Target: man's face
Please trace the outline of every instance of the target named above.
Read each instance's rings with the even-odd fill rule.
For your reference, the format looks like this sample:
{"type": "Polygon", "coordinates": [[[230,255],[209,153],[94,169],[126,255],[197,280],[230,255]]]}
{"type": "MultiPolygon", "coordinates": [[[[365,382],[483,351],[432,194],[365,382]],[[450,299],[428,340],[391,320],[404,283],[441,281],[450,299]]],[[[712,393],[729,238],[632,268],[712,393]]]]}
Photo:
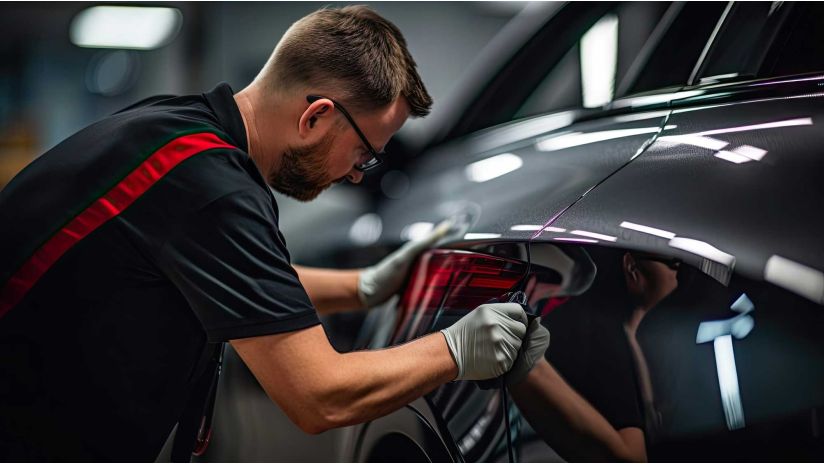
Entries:
{"type": "MultiPolygon", "coordinates": [[[[363,142],[343,116],[338,113],[333,116],[338,118],[335,124],[328,126],[326,132],[318,142],[299,147],[290,147],[284,152],[278,172],[269,177],[269,184],[277,191],[302,201],[309,201],[315,198],[324,190],[334,184],[347,180],[353,183],[359,183],[365,174],[353,167],[371,157],[363,142]]],[[[354,119],[366,138],[377,151],[381,151],[392,136],[398,131],[409,116],[410,110],[407,101],[401,97],[387,107],[368,114],[352,114],[354,119]]]]}

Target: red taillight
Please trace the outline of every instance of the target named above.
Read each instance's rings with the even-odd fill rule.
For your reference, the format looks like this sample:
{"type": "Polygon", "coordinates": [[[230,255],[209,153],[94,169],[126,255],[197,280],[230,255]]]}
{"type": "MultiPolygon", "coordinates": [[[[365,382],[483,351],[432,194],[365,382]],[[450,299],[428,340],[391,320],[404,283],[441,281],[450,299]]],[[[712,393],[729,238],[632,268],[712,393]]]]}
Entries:
{"type": "Polygon", "coordinates": [[[403,342],[422,333],[428,332],[438,315],[447,311],[456,316],[462,315],[478,306],[502,295],[514,287],[527,271],[527,264],[521,261],[464,251],[440,250],[432,250],[422,255],[417,262],[399,307],[400,321],[397,332],[393,338],[393,342],[403,342]]]}

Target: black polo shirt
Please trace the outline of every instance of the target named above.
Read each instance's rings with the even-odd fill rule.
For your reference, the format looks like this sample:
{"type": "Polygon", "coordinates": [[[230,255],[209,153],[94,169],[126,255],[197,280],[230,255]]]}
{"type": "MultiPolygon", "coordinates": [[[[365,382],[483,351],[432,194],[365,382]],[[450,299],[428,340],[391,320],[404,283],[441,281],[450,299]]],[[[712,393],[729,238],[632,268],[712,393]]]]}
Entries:
{"type": "Polygon", "coordinates": [[[292,266],[278,223],[278,205],[249,155],[243,122],[228,85],[223,84],[202,95],[150,98],[80,130],[33,162],[0,191],[0,460],[153,460],[179,417],[216,344],[229,340],[302,329],[320,322],[292,266]]]}

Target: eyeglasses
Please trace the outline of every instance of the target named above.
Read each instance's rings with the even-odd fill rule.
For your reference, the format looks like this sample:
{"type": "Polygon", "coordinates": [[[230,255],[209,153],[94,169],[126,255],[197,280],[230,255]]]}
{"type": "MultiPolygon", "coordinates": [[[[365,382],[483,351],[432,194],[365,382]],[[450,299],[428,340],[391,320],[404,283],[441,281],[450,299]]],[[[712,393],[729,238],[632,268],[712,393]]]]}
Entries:
{"type": "Polygon", "coordinates": [[[306,98],[310,104],[320,99],[326,99],[332,101],[337,109],[348,121],[365,146],[370,157],[355,165],[355,169],[362,172],[365,172],[379,166],[383,161],[382,157],[385,156],[385,152],[378,153],[369,142],[352,117],[340,103],[330,98],[317,95],[308,95],[306,98]]]}

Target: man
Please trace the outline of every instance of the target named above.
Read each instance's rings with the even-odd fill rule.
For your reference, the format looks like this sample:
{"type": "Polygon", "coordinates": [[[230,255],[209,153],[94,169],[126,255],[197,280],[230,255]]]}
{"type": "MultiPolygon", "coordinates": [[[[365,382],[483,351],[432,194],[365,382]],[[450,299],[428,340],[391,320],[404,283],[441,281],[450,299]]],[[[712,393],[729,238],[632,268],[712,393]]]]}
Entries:
{"type": "MultiPolygon", "coordinates": [[[[312,433],[372,419],[396,409],[447,381],[498,377],[511,368],[527,330],[524,311],[515,304],[483,305],[446,330],[391,349],[339,354],[329,344],[316,314],[376,305],[397,291],[415,254],[448,232],[448,225],[437,228],[425,241],[407,246],[374,267],[365,270],[341,271],[293,268],[278,226],[278,210],[268,186],[301,200],[310,200],[337,181],[358,182],[408,116],[426,116],[431,104],[399,29],[366,7],[349,7],[316,11],[291,26],[253,83],[236,95],[224,84],[201,96],[150,98],[81,130],[32,163],[0,193],[0,286],[0,457],[15,460],[153,460],[174,426],[190,411],[203,411],[203,387],[213,380],[215,349],[228,340],[270,396],[302,430],[312,433]]],[[[189,451],[193,443],[191,424],[179,424],[177,440],[189,451]]],[[[522,377],[533,363],[519,360],[512,370],[522,377]]]]}

